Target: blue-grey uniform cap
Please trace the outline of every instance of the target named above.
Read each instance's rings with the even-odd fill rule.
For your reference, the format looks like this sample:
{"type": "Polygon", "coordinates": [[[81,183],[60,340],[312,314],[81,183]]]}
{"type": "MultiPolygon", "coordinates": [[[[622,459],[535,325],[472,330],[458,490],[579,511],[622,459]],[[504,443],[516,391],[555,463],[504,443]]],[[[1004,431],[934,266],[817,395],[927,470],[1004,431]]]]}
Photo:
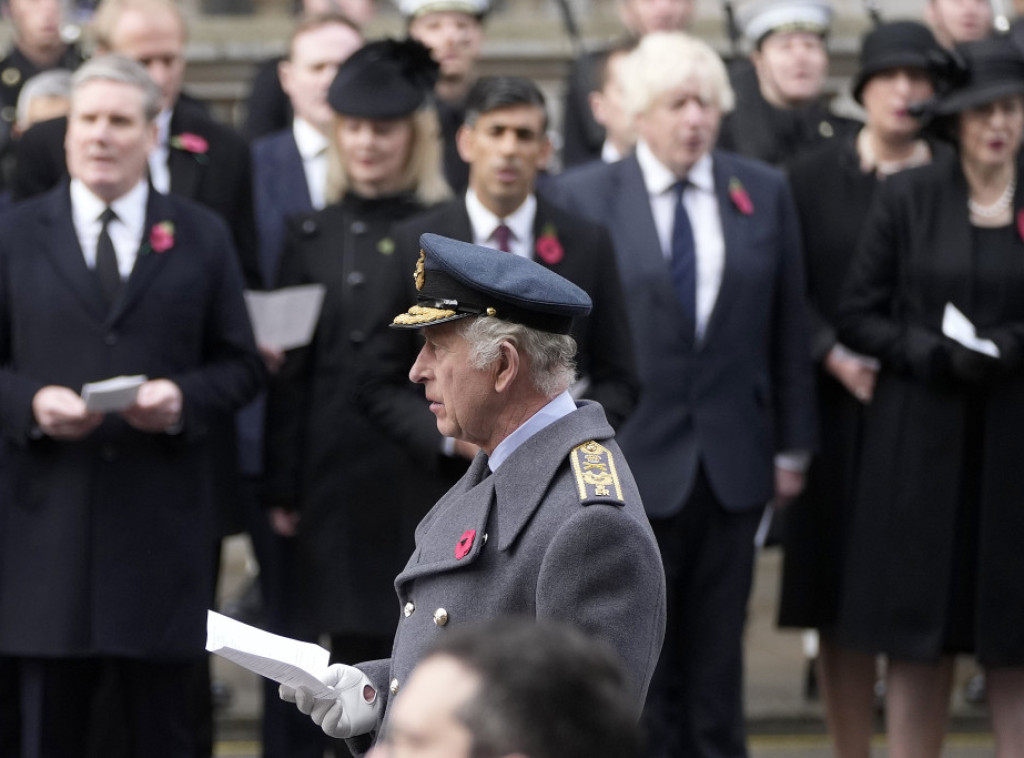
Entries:
{"type": "Polygon", "coordinates": [[[428,233],[420,237],[421,252],[414,273],[418,303],[394,319],[392,326],[400,328],[418,328],[473,316],[491,316],[550,333],[569,334],[574,317],[587,315],[593,306],[589,295],[576,285],[536,262],[516,255],[428,233]]]}

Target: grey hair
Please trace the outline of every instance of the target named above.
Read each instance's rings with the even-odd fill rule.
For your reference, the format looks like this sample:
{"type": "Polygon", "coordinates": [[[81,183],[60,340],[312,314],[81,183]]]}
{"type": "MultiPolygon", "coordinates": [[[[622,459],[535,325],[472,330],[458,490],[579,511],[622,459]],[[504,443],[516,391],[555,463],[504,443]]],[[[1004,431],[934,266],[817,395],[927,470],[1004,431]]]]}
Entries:
{"type": "Polygon", "coordinates": [[[20,127],[27,124],[30,105],[35,98],[63,98],[70,99],[72,72],[66,69],[52,69],[32,76],[24,84],[19,95],[17,103],[16,122],[20,127]]]}
{"type": "Polygon", "coordinates": [[[136,87],[142,92],[144,114],[147,122],[152,122],[161,111],[162,94],[159,88],[152,80],[144,67],[136,61],[123,55],[111,53],[94,57],[78,68],[72,76],[71,84],[72,94],[85,84],[97,80],[117,82],[136,87]]]}
{"type": "Polygon", "coordinates": [[[645,36],[634,50],[623,61],[621,70],[623,81],[630,82],[625,91],[625,107],[630,116],[634,117],[647,111],[659,96],[682,85],[693,82],[699,89],[703,102],[716,104],[724,115],[733,109],[735,98],[725,66],[718,54],[706,42],[683,32],[655,32],[645,36]]]}
{"type": "Polygon", "coordinates": [[[576,379],[576,342],[572,336],[545,332],[501,319],[481,316],[464,321],[460,332],[469,344],[473,367],[481,371],[500,357],[500,342],[509,341],[530,360],[532,383],[535,389],[549,399],[568,389],[576,379]]]}

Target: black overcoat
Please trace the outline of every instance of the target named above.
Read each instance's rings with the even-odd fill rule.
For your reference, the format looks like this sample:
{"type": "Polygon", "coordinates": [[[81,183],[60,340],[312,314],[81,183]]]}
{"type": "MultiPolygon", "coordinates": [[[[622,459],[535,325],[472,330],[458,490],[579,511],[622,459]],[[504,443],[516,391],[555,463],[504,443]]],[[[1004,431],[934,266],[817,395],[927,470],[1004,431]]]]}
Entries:
{"type": "Polygon", "coordinates": [[[949,608],[957,551],[963,549],[958,520],[965,482],[977,480],[978,522],[974,625],[976,652],[983,665],[1024,665],[1024,627],[1019,623],[1024,602],[1024,553],[1018,544],[1024,529],[1024,468],[1020,432],[1024,424],[1024,242],[1019,239],[1024,197],[1016,193],[1013,236],[1020,249],[1020,263],[1008,269],[984,304],[974,301],[974,255],[967,206],[967,185],[957,159],[949,154],[930,165],[893,176],[879,189],[842,299],[838,323],[840,340],[861,353],[877,356],[883,362],[873,400],[867,412],[849,565],[840,612],[840,632],[847,644],[908,659],[933,659],[943,651],[949,608]],[[941,332],[943,310],[950,301],[971,319],[976,311],[999,315],[975,320],[979,336],[992,339],[1001,350],[998,371],[989,380],[973,384],[950,375],[947,358],[956,348],[941,332]],[[977,470],[968,470],[966,445],[968,425],[980,424],[981,460],[977,470]]]}
{"type": "Polygon", "coordinates": [[[206,611],[212,595],[213,500],[209,429],[256,395],[264,375],[242,296],[242,283],[227,228],[211,212],[187,200],[150,191],[145,229],[165,220],[173,223],[173,247],[158,254],[143,240],[135,266],[112,310],[107,311],[93,271],[88,270],[72,224],[68,184],[14,208],[0,220],[0,429],[4,469],[0,484],[0,652],[22,656],[134,656],[154,658],[192,658],[204,648],[206,611]],[[68,442],[41,436],[33,424],[32,397],[45,385],[60,385],[79,391],[84,383],[124,374],[174,380],[183,393],[183,429],[176,435],[138,432],[114,413],[83,440],[68,442]]]}

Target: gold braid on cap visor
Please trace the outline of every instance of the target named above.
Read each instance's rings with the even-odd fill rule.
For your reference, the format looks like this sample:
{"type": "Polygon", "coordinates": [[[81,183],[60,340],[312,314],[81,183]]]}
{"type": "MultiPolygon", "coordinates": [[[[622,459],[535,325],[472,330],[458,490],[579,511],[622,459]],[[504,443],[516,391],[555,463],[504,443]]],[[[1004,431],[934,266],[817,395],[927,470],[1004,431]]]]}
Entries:
{"type": "Polygon", "coordinates": [[[411,307],[408,312],[400,314],[394,318],[393,323],[401,325],[415,325],[437,321],[443,319],[452,317],[457,315],[456,310],[434,308],[425,306],[416,305],[411,307]]]}

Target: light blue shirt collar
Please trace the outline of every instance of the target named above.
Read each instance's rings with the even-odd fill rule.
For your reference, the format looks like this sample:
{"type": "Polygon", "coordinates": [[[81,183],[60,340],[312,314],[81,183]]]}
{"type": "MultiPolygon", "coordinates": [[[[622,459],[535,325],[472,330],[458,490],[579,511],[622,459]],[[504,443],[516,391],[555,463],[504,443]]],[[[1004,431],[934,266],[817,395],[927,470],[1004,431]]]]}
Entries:
{"type": "Polygon", "coordinates": [[[551,424],[578,409],[569,392],[565,391],[554,398],[497,445],[488,460],[489,467],[492,472],[496,471],[505,460],[509,458],[516,449],[536,434],[551,424]]]}

